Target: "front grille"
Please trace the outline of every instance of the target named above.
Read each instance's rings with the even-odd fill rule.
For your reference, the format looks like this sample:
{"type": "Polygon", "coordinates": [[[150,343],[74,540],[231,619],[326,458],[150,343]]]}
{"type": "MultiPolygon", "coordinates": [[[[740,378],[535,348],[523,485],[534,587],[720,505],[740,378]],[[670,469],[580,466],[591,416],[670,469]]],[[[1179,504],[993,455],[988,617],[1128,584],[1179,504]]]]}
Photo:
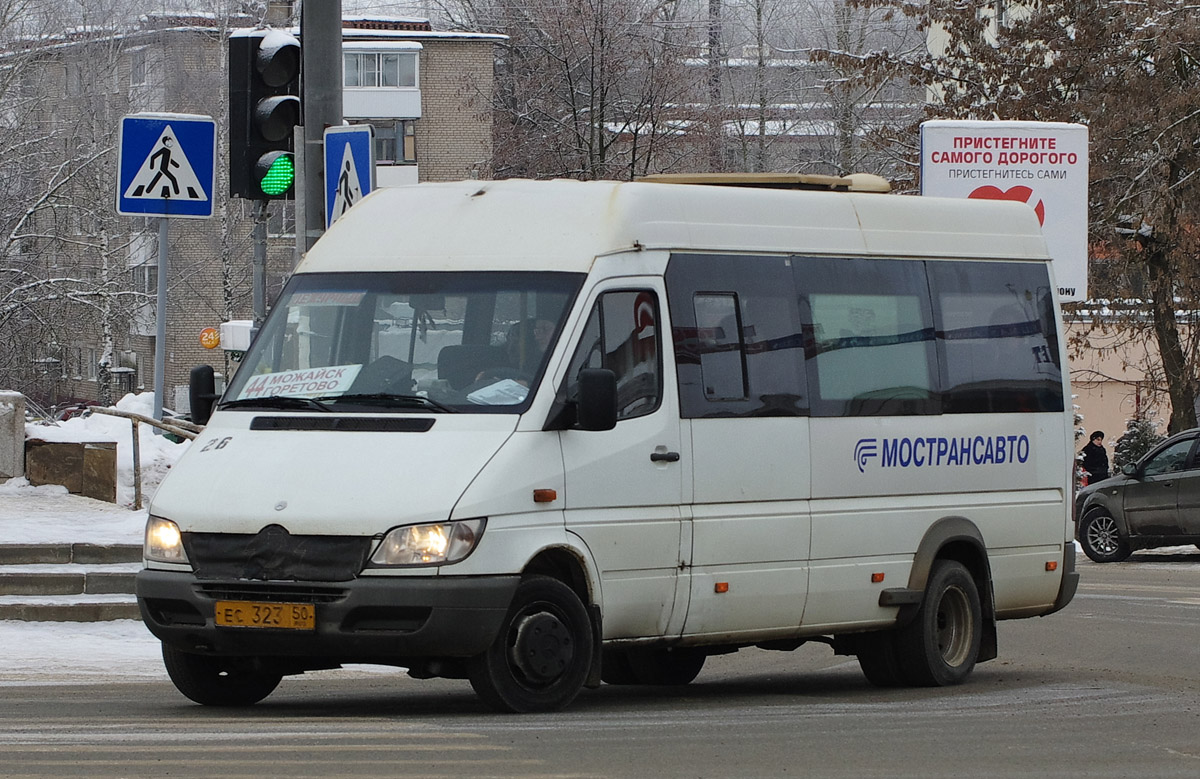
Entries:
{"type": "Polygon", "coordinates": [[[347,591],[342,588],[333,588],[298,586],[293,586],[271,583],[260,584],[248,582],[208,584],[201,583],[194,586],[197,595],[215,600],[231,600],[282,603],[298,602],[319,604],[336,602],[347,597],[347,591]]]}
{"type": "Polygon", "coordinates": [[[366,563],[373,541],[371,537],[343,536],[293,535],[280,525],[269,525],[256,534],[184,533],[182,541],[198,580],[312,581],[317,582],[348,581],[354,579],[366,563]]]}

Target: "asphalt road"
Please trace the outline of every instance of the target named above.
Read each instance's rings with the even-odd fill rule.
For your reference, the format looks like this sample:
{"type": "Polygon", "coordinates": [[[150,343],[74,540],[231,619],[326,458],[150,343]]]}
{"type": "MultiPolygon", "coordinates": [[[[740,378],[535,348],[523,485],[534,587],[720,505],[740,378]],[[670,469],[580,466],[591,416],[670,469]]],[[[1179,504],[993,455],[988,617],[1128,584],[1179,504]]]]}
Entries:
{"type": "Polygon", "coordinates": [[[966,685],[947,689],[878,690],[866,684],[853,658],[836,657],[822,645],[809,645],[791,654],[751,650],[711,659],[695,683],[682,689],[606,687],[584,693],[568,711],[552,715],[497,715],[481,706],[465,681],[414,681],[401,674],[342,671],[286,680],[275,694],[250,710],[224,711],[191,705],[166,682],[0,687],[0,776],[193,777],[423,776],[436,777],[736,777],[817,776],[852,777],[1200,776],[1200,552],[1175,555],[1138,554],[1123,564],[1081,564],[1084,583],[1070,607],[1048,618],[1000,623],[1000,659],[980,665],[966,685]]]}

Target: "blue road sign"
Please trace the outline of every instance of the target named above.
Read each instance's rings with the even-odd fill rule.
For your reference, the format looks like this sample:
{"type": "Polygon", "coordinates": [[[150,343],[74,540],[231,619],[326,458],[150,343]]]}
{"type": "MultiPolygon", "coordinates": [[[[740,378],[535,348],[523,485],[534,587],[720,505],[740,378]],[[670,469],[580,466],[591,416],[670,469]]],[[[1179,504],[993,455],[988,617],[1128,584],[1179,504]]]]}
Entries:
{"type": "Polygon", "coordinates": [[[213,213],[216,142],[215,122],[211,117],[182,114],[140,113],[123,117],[120,127],[118,169],[117,212],[122,215],[192,218],[210,218],[213,213]]]}
{"type": "Polygon", "coordinates": [[[326,229],[351,207],[375,188],[375,153],[373,127],[368,124],[327,128],[324,133],[326,201],[326,229]]]}

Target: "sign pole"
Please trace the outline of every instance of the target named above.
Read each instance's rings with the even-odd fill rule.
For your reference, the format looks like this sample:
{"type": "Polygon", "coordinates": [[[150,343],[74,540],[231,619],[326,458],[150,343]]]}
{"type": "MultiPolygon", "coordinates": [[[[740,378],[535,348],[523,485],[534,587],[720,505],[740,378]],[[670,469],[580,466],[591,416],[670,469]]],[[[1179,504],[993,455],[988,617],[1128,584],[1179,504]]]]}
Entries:
{"type": "Polygon", "coordinates": [[[159,221],[156,320],[156,331],[154,377],[155,396],[153,414],[155,419],[161,421],[163,417],[164,397],[167,306],[168,253],[169,219],[161,216],[159,221]]]}
{"type": "Polygon", "coordinates": [[[120,215],[159,219],[154,377],[154,418],[162,421],[164,408],[167,313],[169,218],[208,219],[213,215],[216,148],[215,122],[210,116],[170,113],[139,113],[123,117],[120,123],[117,164],[116,212],[120,215]]]}

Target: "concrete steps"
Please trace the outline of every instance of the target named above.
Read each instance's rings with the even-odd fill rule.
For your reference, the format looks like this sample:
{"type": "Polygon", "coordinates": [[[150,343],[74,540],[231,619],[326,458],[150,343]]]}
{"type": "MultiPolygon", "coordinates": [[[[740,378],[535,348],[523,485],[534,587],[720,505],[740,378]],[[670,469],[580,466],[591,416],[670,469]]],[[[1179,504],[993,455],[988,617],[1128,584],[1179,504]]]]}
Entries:
{"type": "Polygon", "coordinates": [[[0,620],[88,622],[140,618],[134,595],[134,580],[141,561],[141,547],[136,545],[50,544],[0,544],[0,620]]]}

